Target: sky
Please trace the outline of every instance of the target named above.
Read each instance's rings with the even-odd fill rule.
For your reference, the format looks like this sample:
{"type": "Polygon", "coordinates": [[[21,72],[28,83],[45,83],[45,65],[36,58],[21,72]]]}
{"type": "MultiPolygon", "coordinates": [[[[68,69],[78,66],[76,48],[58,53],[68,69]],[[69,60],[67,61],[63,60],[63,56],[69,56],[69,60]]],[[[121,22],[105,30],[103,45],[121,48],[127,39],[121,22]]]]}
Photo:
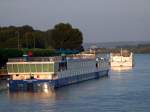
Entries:
{"type": "Polygon", "coordinates": [[[13,25],[17,26],[26,25],[31,25],[36,29],[45,30],[53,28],[55,24],[62,22],[69,23],[74,27],[80,29],[83,34],[84,42],[98,42],[133,41],[150,41],[150,0],[0,0],[0,26],[6,26],[13,25]]]}

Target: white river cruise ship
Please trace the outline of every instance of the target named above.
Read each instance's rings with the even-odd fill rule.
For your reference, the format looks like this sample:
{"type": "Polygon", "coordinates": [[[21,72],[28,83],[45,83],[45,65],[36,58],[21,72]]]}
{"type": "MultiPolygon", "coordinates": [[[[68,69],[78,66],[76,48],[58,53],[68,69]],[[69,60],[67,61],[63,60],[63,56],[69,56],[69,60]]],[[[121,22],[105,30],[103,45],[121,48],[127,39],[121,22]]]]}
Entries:
{"type": "Polygon", "coordinates": [[[26,59],[21,58],[9,59],[7,65],[7,70],[9,75],[11,75],[11,79],[9,83],[9,86],[10,90],[15,91],[20,91],[34,90],[38,88],[56,88],[60,87],[79,82],[91,79],[99,78],[108,75],[109,67],[109,63],[107,59],[103,58],[96,58],[95,54],[75,54],[73,55],[64,56],[46,57],[26,57],[26,59]]]}
{"type": "Polygon", "coordinates": [[[133,53],[126,50],[124,50],[120,49],[122,50],[118,53],[110,53],[110,64],[111,68],[116,67],[133,67],[133,53]]]}

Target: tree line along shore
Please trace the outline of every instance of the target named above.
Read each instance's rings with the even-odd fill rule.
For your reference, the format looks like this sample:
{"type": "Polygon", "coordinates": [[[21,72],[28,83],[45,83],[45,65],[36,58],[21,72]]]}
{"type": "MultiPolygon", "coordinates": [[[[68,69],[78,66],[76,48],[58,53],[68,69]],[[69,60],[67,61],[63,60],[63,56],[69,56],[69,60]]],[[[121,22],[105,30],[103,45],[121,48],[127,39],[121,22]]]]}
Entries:
{"type": "Polygon", "coordinates": [[[74,28],[68,23],[59,23],[54,26],[54,28],[50,29],[49,29],[46,31],[36,30],[32,27],[28,25],[20,26],[18,26],[0,27],[0,48],[18,48],[18,49],[22,48],[33,49],[31,48],[53,49],[61,49],[59,48],[66,49],[71,49],[82,50],[83,37],[82,33],[78,28],[74,28]]]}
{"type": "MultiPolygon", "coordinates": [[[[57,52],[59,51],[72,50],[80,52],[80,51],[84,51],[83,45],[83,37],[82,33],[78,28],[74,28],[68,23],[60,23],[53,26],[55,27],[46,31],[35,30],[34,28],[28,25],[20,26],[16,26],[0,27],[0,68],[6,65],[6,63],[8,60],[8,58],[20,57],[29,52],[30,51],[32,52],[32,56],[53,56],[60,55],[61,52],[57,52]]],[[[131,46],[117,46],[114,48],[97,48],[97,50],[101,53],[118,52],[121,48],[126,49],[133,52],[134,53],[150,53],[150,44],[143,44],[145,45],[139,44],[141,45],[131,46]]],[[[72,52],[67,52],[70,53],[74,53],[72,52]]]]}
{"type": "Polygon", "coordinates": [[[84,50],[82,45],[83,41],[83,36],[81,31],[77,28],[72,27],[72,25],[68,23],[58,23],[51,29],[45,30],[47,31],[36,30],[32,27],[28,25],[20,26],[16,26],[0,27],[0,68],[4,66],[9,58],[17,57],[21,57],[22,55],[28,53],[26,52],[31,51],[34,57],[35,56],[51,56],[58,55],[61,53],[56,51],[69,50],[79,51],[79,52],[84,50]]]}

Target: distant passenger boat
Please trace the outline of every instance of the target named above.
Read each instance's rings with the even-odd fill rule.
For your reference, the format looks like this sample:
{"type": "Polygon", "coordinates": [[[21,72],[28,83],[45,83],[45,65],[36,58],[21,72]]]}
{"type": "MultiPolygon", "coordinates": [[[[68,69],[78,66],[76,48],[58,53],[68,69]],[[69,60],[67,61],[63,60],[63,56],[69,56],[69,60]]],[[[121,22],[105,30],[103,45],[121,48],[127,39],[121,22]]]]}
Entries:
{"type": "Polygon", "coordinates": [[[110,64],[111,68],[116,67],[133,67],[133,63],[134,65],[133,60],[133,53],[128,51],[129,50],[124,50],[120,49],[122,50],[118,53],[110,53],[110,64]]]}
{"type": "Polygon", "coordinates": [[[47,89],[48,88],[57,88],[71,84],[91,79],[99,78],[108,75],[109,67],[109,61],[103,58],[96,58],[94,54],[74,54],[74,55],[55,57],[30,57],[25,59],[21,58],[13,59],[9,59],[7,66],[8,74],[11,75],[11,79],[9,83],[9,86],[10,90],[15,91],[22,91],[35,90],[41,88],[47,89]]]}

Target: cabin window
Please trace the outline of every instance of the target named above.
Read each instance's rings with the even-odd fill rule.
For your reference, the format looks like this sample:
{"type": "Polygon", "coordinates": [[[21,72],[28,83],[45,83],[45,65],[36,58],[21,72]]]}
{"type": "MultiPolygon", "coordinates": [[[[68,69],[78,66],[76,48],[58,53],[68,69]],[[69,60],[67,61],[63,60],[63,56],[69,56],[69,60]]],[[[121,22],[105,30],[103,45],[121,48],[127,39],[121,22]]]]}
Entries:
{"type": "Polygon", "coordinates": [[[43,72],[52,72],[54,68],[53,69],[53,64],[43,64],[43,72]]]}
{"type": "Polygon", "coordinates": [[[17,64],[13,64],[13,72],[17,72],[16,73],[18,72],[18,68],[17,64]]]}
{"type": "Polygon", "coordinates": [[[24,64],[24,71],[26,72],[30,72],[30,69],[29,64],[24,64]]]}
{"type": "Polygon", "coordinates": [[[18,64],[18,68],[19,72],[24,72],[24,68],[23,64],[18,64]]]}
{"type": "Polygon", "coordinates": [[[18,75],[20,74],[16,74],[16,77],[20,76],[18,75]]]}
{"type": "Polygon", "coordinates": [[[42,72],[42,64],[36,64],[37,73],[38,72],[42,72]]]}
{"type": "Polygon", "coordinates": [[[13,72],[13,68],[12,64],[8,64],[7,67],[8,72],[13,72]]]}
{"type": "Polygon", "coordinates": [[[36,69],[35,64],[30,64],[31,73],[32,72],[36,72],[36,69]]]}
{"type": "Polygon", "coordinates": [[[54,71],[54,65],[52,64],[48,64],[49,69],[49,73],[50,72],[54,71]]]}
{"type": "Polygon", "coordinates": [[[47,64],[43,64],[43,72],[49,72],[49,65],[47,64]]]}

